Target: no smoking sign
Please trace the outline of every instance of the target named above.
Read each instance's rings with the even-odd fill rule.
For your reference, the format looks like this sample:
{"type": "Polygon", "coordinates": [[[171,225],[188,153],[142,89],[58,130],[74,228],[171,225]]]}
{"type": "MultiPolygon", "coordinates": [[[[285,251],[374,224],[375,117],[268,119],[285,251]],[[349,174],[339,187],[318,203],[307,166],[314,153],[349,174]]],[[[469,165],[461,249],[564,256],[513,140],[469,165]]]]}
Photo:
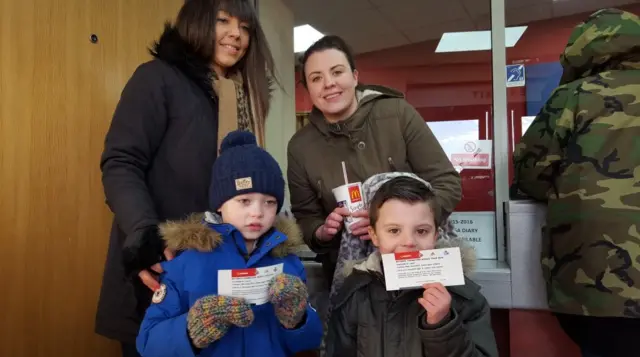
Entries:
{"type": "Polygon", "coordinates": [[[475,142],[471,142],[471,141],[464,144],[464,150],[467,152],[475,152],[476,148],[476,146],[475,142]]]}

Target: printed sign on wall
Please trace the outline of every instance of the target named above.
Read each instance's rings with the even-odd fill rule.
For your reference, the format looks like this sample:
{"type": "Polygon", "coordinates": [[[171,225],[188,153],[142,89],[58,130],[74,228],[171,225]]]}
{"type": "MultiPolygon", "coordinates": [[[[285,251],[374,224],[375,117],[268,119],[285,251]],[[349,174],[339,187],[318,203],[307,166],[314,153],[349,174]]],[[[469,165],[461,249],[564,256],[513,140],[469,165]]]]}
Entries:
{"type": "Polygon", "coordinates": [[[450,153],[450,159],[454,167],[456,167],[459,172],[463,169],[492,169],[492,140],[469,140],[460,145],[461,147],[456,149],[456,151],[450,153]]]}
{"type": "Polygon", "coordinates": [[[460,172],[465,169],[492,169],[492,140],[479,140],[480,135],[480,131],[479,127],[480,123],[478,119],[431,122],[426,123],[435,136],[456,170],[460,172]]]}
{"type": "Polygon", "coordinates": [[[478,259],[497,259],[497,251],[495,225],[495,212],[489,211],[481,212],[453,212],[450,217],[452,224],[457,235],[463,238],[475,248],[478,259]]]}
{"type": "Polygon", "coordinates": [[[506,65],[506,77],[507,81],[506,85],[509,89],[509,87],[520,87],[525,86],[525,68],[524,64],[517,64],[513,65],[506,65]]]}

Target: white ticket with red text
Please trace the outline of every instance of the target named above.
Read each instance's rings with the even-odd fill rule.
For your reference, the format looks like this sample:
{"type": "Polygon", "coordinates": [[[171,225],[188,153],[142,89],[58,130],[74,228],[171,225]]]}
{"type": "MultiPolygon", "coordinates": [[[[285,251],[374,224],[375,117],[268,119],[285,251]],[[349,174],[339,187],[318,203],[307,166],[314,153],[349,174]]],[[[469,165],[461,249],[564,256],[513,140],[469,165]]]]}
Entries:
{"type": "Polygon", "coordinates": [[[400,253],[384,254],[382,256],[387,291],[405,289],[418,288],[427,283],[439,282],[446,286],[464,285],[465,283],[460,249],[457,247],[453,248],[447,248],[400,253]]]}
{"type": "Polygon", "coordinates": [[[245,299],[247,303],[259,305],[267,302],[269,285],[272,279],[283,272],[283,263],[265,267],[244,269],[218,270],[218,295],[236,297],[245,299]]]}

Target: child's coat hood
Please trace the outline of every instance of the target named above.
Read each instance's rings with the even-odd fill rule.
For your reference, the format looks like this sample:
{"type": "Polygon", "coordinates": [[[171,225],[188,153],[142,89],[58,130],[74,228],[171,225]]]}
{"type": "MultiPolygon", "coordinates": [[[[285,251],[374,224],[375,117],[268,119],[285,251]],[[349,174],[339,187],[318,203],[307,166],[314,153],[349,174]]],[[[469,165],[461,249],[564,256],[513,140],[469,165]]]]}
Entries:
{"type": "MultiPolygon", "coordinates": [[[[160,233],[164,240],[168,249],[176,251],[181,251],[192,249],[203,252],[209,252],[214,250],[221,244],[222,240],[220,233],[208,227],[208,223],[205,219],[205,213],[191,215],[187,219],[179,221],[169,221],[160,225],[160,233]]],[[[304,243],[301,230],[294,220],[282,216],[278,216],[273,227],[278,231],[284,234],[287,238],[284,242],[271,250],[270,255],[277,257],[284,257],[290,254],[295,254],[304,243]]]]}

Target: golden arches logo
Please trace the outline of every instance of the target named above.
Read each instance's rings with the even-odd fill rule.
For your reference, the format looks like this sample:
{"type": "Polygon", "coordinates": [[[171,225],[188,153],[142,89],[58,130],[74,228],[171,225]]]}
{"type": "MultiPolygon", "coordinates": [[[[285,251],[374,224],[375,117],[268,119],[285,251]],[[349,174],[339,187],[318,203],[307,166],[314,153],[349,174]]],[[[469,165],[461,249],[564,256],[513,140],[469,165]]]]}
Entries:
{"type": "Polygon", "coordinates": [[[348,188],[349,192],[349,195],[352,203],[359,202],[362,200],[361,194],[360,190],[358,186],[352,186],[348,188]]]}

